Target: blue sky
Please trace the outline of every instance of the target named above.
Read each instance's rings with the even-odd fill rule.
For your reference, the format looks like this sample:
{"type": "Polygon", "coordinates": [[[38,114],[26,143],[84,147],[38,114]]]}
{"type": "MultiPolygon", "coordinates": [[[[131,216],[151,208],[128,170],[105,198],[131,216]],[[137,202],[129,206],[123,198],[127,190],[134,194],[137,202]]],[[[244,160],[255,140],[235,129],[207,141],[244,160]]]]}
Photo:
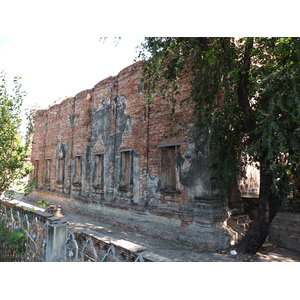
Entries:
{"type": "Polygon", "coordinates": [[[29,94],[24,100],[24,107],[29,108],[36,103],[43,108],[54,102],[60,97],[76,95],[80,91],[91,88],[101,80],[112,75],[117,75],[119,71],[131,64],[132,64],[137,55],[136,46],[140,44],[143,38],[127,37],[122,38],[116,47],[114,38],[107,39],[104,43],[100,41],[100,36],[95,35],[93,36],[78,37],[52,36],[28,36],[12,38],[0,38],[0,69],[6,72],[8,82],[15,75],[22,77],[23,89],[29,94]]]}

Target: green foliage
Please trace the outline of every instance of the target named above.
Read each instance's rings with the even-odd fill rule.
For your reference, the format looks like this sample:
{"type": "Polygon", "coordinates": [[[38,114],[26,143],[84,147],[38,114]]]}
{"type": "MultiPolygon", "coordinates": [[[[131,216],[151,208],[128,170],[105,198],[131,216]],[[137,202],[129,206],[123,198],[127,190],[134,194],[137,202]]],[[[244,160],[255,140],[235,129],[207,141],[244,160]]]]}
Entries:
{"type": "Polygon", "coordinates": [[[32,117],[28,113],[27,116],[28,121],[27,132],[27,136],[24,142],[20,130],[22,119],[21,113],[23,98],[25,94],[21,89],[21,85],[19,82],[20,78],[14,77],[13,84],[12,94],[8,93],[6,81],[3,71],[0,75],[0,155],[0,193],[1,193],[8,189],[12,183],[19,179],[24,178],[32,170],[32,166],[28,161],[30,146],[30,134],[32,133],[33,123],[32,117]]]}
{"type": "Polygon", "coordinates": [[[299,84],[300,76],[300,38],[274,38],[267,41],[264,39],[257,39],[261,46],[256,51],[260,64],[265,63],[261,68],[253,65],[252,76],[257,80],[256,89],[259,93],[256,97],[253,107],[256,123],[255,133],[258,137],[256,141],[250,145],[248,150],[254,159],[258,159],[263,154],[270,165],[269,170],[273,178],[273,183],[272,187],[274,192],[283,198],[290,194],[294,187],[293,183],[295,178],[299,179],[300,138],[299,140],[300,120],[300,88],[299,84]],[[269,59],[265,60],[267,52],[269,59]]]}
{"type": "Polygon", "coordinates": [[[147,87],[148,103],[152,102],[154,94],[160,92],[171,101],[176,101],[177,85],[181,77],[188,72],[192,85],[191,98],[195,103],[199,131],[207,135],[210,149],[209,163],[212,173],[212,178],[216,180],[221,193],[225,196],[230,185],[234,183],[239,176],[243,176],[244,167],[246,161],[258,162],[263,161],[269,166],[267,172],[273,177],[272,191],[281,198],[285,198],[294,187],[293,183],[294,179],[299,178],[300,134],[300,38],[201,38],[173,37],[171,38],[146,38],[141,47],[140,57],[145,59],[142,79],[147,87]]]}
{"type": "Polygon", "coordinates": [[[22,229],[16,229],[12,231],[8,228],[4,226],[1,221],[0,226],[0,243],[1,247],[0,252],[0,261],[14,261],[20,259],[24,254],[26,249],[25,244],[27,240],[26,234],[24,233],[22,229]]]}
{"type": "Polygon", "coordinates": [[[40,184],[37,182],[38,181],[34,179],[28,182],[27,180],[25,181],[19,180],[17,183],[17,189],[11,192],[14,194],[15,193],[24,194],[22,195],[26,196],[33,192],[34,188],[38,186],[40,184]]]}
{"type": "Polygon", "coordinates": [[[38,201],[38,206],[42,208],[44,208],[48,206],[49,204],[49,202],[45,199],[43,198],[38,201]]]}

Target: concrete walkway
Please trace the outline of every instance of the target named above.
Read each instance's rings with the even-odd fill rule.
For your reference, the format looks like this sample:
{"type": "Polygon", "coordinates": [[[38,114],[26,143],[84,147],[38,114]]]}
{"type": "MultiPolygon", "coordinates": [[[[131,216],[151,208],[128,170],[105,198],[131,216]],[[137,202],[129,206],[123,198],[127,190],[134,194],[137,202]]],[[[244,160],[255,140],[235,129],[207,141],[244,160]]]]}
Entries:
{"type": "MultiPolygon", "coordinates": [[[[136,232],[126,230],[126,229],[101,222],[92,218],[73,213],[65,208],[63,211],[64,215],[61,219],[67,222],[71,230],[76,231],[82,231],[94,234],[101,239],[108,240],[114,243],[121,244],[126,244],[135,248],[144,250],[141,253],[143,257],[149,258],[150,260],[158,262],[237,262],[250,261],[273,262],[296,262],[300,261],[300,252],[295,252],[280,248],[277,248],[267,253],[258,253],[255,255],[240,255],[232,256],[225,250],[219,253],[213,252],[203,252],[192,246],[172,241],[168,241],[141,234],[136,232]]],[[[18,203],[23,206],[43,210],[38,207],[36,202],[26,199],[17,194],[11,202],[18,203]]]]}

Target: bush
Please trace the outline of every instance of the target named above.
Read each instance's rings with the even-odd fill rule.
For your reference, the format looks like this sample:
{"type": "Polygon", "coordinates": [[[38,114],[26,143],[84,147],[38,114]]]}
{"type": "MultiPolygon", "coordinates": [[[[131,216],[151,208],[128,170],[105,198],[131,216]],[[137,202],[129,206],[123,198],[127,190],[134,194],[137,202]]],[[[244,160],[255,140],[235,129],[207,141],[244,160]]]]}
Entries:
{"type": "Polygon", "coordinates": [[[22,261],[23,256],[24,256],[26,248],[26,235],[23,230],[19,228],[15,228],[13,232],[2,223],[0,225],[0,261],[3,262],[9,262],[22,261]]]}

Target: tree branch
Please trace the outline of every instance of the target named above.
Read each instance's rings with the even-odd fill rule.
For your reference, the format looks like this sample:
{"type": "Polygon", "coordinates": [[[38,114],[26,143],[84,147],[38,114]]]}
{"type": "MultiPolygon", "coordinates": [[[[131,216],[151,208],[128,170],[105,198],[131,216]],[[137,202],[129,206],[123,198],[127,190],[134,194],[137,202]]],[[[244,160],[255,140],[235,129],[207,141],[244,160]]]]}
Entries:
{"type": "Polygon", "coordinates": [[[252,133],[255,128],[255,123],[252,115],[252,111],[249,100],[249,74],[251,63],[251,51],[253,47],[253,38],[249,38],[246,42],[243,60],[243,65],[240,72],[239,71],[238,91],[237,90],[239,104],[243,113],[243,124],[247,133],[251,139],[255,139],[254,134],[252,133]]]}

